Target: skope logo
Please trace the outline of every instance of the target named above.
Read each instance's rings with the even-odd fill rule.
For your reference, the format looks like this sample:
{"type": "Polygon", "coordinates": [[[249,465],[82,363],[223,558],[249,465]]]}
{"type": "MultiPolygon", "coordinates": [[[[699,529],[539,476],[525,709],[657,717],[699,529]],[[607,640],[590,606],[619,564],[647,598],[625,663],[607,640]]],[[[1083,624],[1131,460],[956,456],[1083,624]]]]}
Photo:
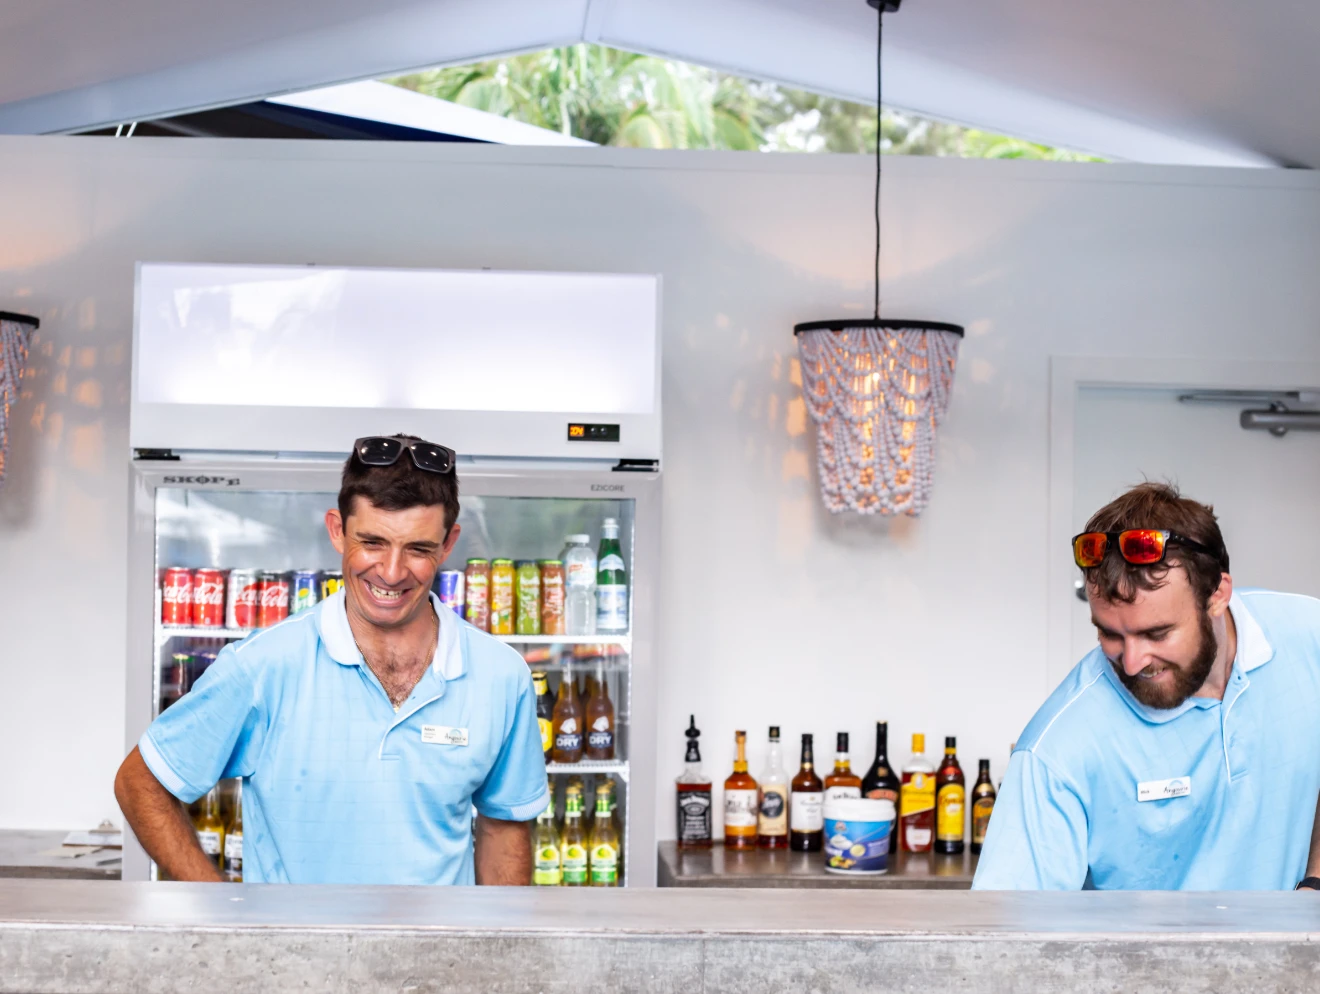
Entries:
{"type": "Polygon", "coordinates": [[[625,492],[625,486],[621,484],[592,484],[590,489],[594,492],[625,492]]]}
{"type": "Polygon", "coordinates": [[[171,476],[167,475],[163,479],[164,484],[215,485],[237,486],[241,484],[241,478],[233,477],[208,476],[204,475],[196,476],[171,476]]]}

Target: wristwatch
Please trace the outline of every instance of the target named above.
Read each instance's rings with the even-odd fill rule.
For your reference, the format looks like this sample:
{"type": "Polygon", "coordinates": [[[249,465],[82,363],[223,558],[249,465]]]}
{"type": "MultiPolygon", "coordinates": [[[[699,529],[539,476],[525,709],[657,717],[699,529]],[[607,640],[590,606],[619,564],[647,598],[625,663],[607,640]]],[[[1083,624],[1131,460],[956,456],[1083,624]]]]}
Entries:
{"type": "Polygon", "coordinates": [[[1296,885],[1295,890],[1305,889],[1320,890],[1320,877],[1314,876],[1307,876],[1296,885]]]}

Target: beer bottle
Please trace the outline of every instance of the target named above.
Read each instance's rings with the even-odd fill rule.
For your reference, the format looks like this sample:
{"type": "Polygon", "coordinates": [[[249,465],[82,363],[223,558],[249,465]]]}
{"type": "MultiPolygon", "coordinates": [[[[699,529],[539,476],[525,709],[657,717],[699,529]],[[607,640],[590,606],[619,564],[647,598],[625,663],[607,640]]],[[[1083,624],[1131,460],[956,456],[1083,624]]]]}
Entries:
{"type": "Polygon", "coordinates": [[[553,731],[553,716],[554,702],[549,694],[547,674],[541,671],[532,672],[532,677],[536,699],[536,713],[545,759],[549,760],[553,747],[554,738],[553,731]]]}
{"type": "Polygon", "coordinates": [[[546,808],[537,818],[533,833],[534,867],[533,884],[540,886],[551,886],[560,885],[562,881],[562,862],[559,833],[555,823],[555,808],[553,782],[551,782],[550,800],[546,808]]]}
{"type": "Polygon", "coordinates": [[[595,679],[592,684],[592,692],[587,701],[585,710],[586,732],[587,737],[585,751],[586,758],[593,760],[613,760],[615,756],[614,709],[603,674],[603,664],[598,661],[595,679]]]}
{"type": "Polygon", "coordinates": [[[950,736],[945,739],[944,759],[936,774],[936,830],[935,851],[944,854],[958,854],[963,852],[965,836],[965,777],[956,756],[956,737],[950,736]]]}
{"type": "Polygon", "coordinates": [[[565,821],[560,843],[563,886],[586,886],[588,882],[588,860],[587,841],[582,824],[583,804],[582,794],[570,788],[566,795],[565,821]]]}
{"type": "Polygon", "coordinates": [[[226,879],[231,882],[242,882],[243,833],[242,820],[242,782],[240,779],[235,786],[232,813],[225,829],[223,848],[224,855],[223,866],[226,879]]]}
{"type": "Polygon", "coordinates": [[[690,726],[685,732],[687,740],[684,772],[676,778],[677,846],[681,849],[709,848],[712,844],[711,780],[702,772],[698,740],[700,732],[695,725],[695,717],[690,715],[690,726]]]}
{"type": "Polygon", "coordinates": [[[750,774],[746,757],[746,731],[736,731],[736,756],[733,766],[733,771],[724,783],[724,844],[726,848],[751,848],[756,846],[757,834],[758,784],[750,774]]]}
{"type": "Polygon", "coordinates": [[[813,734],[802,734],[801,768],[791,782],[790,813],[790,848],[796,851],[816,852],[822,850],[823,838],[823,784],[814,771],[813,734]]]}
{"type": "Polygon", "coordinates": [[[223,848],[225,827],[221,807],[221,787],[217,783],[200,801],[193,825],[202,850],[215,864],[217,869],[223,869],[223,848]]]}
{"type": "MultiPolygon", "coordinates": [[[[863,779],[861,787],[863,798],[888,800],[893,803],[897,813],[899,805],[899,795],[901,784],[890,764],[887,755],[887,722],[877,722],[875,759],[863,779]]],[[[889,853],[896,853],[899,833],[896,824],[889,836],[889,853]]]]}
{"type": "Polygon", "coordinates": [[[929,852],[933,846],[934,826],[935,790],[934,766],[924,754],[925,736],[921,733],[914,733],[912,737],[913,755],[903,769],[899,813],[900,845],[903,852],[929,852]]]}
{"type": "Polygon", "coordinates": [[[861,797],[861,779],[853,773],[850,766],[849,743],[849,732],[838,732],[836,738],[836,755],[833,770],[824,780],[824,799],[828,800],[847,797],[857,798],[861,797]]]}
{"type": "Polygon", "coordinates": [[[769,730],[769,742],[766,767],[760,782],[760,792],[758,822],[758,844],[764,848],[785,848],[788,844],[788,804],[789,782],[783,766],[780,744],[780,728],[772,725],[769,730]]]}
{"type": "Polygon", "coordinates": [[[578,763],[583,757],[583,739],[582,728],[584,715],[570,667],[566,665],[560,684],[558,698],[553,710],[552,720],[554,736],[551,760],[556,763],[578,763]]]}
{"type": "Polygon", "coordinates": [[[997,793],[991,779],[989,759],[979,759],[978,777],[972,793],[972,829],[971,852],[977,855],[981,852],[997,793]]]}
{"type": "Polygon", "coordinates": [[[590,886],[614,887],[618,885],[618,876],[620,843],[612,812],[612,784],[606,783],[597,788],[595,815],[590,842],[590,886]]]}

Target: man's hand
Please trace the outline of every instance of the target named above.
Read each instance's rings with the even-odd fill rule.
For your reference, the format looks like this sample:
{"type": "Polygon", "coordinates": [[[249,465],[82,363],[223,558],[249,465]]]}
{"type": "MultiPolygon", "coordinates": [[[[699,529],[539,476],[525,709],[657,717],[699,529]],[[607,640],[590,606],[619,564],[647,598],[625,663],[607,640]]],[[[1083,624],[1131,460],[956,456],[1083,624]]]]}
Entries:
{"type": "Polygon", "coordinates": [[[156,779],[135,747],[121,765],[115,780],[115,796],[132,830],[148,854],[171,879],[182,881],[222,882],[223,878],[219,871],[216,860],[203,853],[183,805],[156,779]]]}
{"type": "Polygon", "coordinates": [[[474,840],[475,852],[474,858],[476,883],[480,885],[501,885],[524,886],[531,884],[533,868],[530,823],[496,820],[478,814],[474,840]]]}

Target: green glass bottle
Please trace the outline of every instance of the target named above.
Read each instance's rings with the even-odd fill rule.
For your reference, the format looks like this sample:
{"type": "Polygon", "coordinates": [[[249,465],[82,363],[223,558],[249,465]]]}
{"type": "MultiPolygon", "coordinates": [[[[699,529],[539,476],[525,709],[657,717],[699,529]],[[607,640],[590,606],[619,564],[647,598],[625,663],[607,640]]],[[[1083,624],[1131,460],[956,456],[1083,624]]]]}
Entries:
{"type": "Polygon", "coordinates": [[[619,540],[619,524],[616,518],[607,518],[603,520],[597,570],[597,622],[596,629],[598,633],[625,633],[628,629],[629,614],[628,607],[628,590],[625,565],[619,540]]]}

